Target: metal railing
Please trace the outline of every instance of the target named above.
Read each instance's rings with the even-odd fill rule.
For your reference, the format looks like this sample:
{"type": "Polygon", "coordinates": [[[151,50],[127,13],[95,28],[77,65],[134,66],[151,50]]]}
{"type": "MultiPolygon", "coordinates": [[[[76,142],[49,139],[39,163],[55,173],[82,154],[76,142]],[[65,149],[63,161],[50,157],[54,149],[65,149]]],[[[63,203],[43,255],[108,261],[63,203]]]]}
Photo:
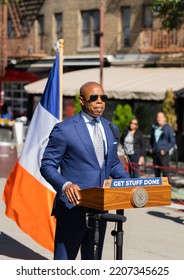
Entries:
{"type": "Polygon", "coordinates": [[[15,57],[30,56],[34,54],[45,54],[45,52],[41,43],[39,43],[43,41],[43,38],[40,38],[40,42],[39,40],[36,45],[34,41],[30,36],[24,36],[26,37],[12,38],[8,38],[7,43],[7,47],[8,57],[15,57]]]}

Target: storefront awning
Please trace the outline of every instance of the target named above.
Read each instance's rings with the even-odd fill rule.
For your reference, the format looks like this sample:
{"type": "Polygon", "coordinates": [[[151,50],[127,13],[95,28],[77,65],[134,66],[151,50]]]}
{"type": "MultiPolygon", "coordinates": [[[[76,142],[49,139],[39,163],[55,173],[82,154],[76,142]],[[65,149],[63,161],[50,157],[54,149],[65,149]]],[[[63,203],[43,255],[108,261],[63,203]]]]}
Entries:
{"type": "MultiPolygon", "coordinates": [[[[164,99],[166,91],[172,89],[175,93],[184,91],[184,68],[178,68],[174,67],[168,68],[142,68],[120,67],[109,67],[103,69],[103,86],[105,91],[109,98],[120,99],[125,99],[129,100],[133,99],[142,100],[153,100],[158,101],[164,99]]],[[[93,81],[100,82],[100,68],[94,68],[92,69],[88,69],[75,71],[63,74],[62,80],[63,94],[65,96],[74,96],[79,93],[79,89],[82,84],[89,81],[93,81]]],[[[25,91],[30,94],[42,94],[46,85],[47,78],[29,84],[24,87],[25,91]]]]}

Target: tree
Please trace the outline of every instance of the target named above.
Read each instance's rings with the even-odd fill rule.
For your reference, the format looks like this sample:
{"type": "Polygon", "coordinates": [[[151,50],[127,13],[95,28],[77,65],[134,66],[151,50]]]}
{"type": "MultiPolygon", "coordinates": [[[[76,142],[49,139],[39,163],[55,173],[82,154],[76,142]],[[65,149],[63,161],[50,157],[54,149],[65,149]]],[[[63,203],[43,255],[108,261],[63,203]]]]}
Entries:
{"type": "Polygon", "coordinates": [[[175,110],[175,100],[174,93],[171,88],[170,90],[167,91],[163,102],[163,111],[166,117],[168,124],[173,128],[176,133],[177,129],[177,118],[175,110]]]}
{"type": "Polygon", "coordinates": [[[182,0],[153,0],[152,8],[155,13],[161,18],[162,22],[162,26],[167,29],[170,30],[179,28],[183,22],[184,14],[184,1],[182,0]]]}
{"type": "Polygon", "coordinates": [[[128,104],[123,105],[119,104],[116,107],[115,111],[113,113],[112,122],[118,126],[120,132],[120,136],[121,135],[124,129],[127,128],[132,118],[133,119],[135,117],[133,113],[132,114],[132,109],[130,105],[128,104]]]}
{"type": "Polygon", "coordinates": [[[81,106],[79,100],[79,96],[81,95],[77,94],[75,97],[74,109],[74,113],[76,114],[80,112],[81,110],[81,106]]]}

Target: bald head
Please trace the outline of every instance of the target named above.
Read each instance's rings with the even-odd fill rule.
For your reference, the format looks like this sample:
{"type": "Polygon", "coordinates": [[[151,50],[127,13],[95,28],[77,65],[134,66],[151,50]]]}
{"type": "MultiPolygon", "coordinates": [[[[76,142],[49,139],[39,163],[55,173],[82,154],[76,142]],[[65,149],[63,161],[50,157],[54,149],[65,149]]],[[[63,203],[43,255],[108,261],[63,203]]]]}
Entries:
{"type": "Polygon", "coordinates": [[[90,82],[87,82],[81,86],[80,91],[80,96],[86,96],[84,95],[90,91],[94,90],[96,88],[101,88],[99,89],[103,90],[101,85],[99,83],[92,81],[88,81],[90,82]]]}
{"type": "Polygon", "coordinates": [[[80,96],[79,100],[83,111],[93,117],[97,117],[102,115],[105,109],[105,103],[107,99],[107,97],[104,93],[104,91],[102,87],[99,83],[93,81],[89,81],[81,86],[80,91],[80,96]]]}

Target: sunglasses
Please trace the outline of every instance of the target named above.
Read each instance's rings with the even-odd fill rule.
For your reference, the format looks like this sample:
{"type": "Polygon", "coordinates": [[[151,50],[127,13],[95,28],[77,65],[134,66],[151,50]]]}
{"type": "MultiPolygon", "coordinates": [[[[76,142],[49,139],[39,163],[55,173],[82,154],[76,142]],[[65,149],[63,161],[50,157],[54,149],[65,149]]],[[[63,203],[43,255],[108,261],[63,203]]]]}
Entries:
{"type": "Polygon", "coordinates": [[[104,94],[105,95],[101,95],[93,94],[95,95],[90,95],[90,98],[86,101],[90,103],[93,102],[97,101],[100,96],[101,100],[101,101],[106,102],[108,100],[108,96],[104,94]]]}
{"type": "Polygon", "coordinates": [[[138,123],[132,122],[131,123],[131,124],[138,125],[138,123]]]}

